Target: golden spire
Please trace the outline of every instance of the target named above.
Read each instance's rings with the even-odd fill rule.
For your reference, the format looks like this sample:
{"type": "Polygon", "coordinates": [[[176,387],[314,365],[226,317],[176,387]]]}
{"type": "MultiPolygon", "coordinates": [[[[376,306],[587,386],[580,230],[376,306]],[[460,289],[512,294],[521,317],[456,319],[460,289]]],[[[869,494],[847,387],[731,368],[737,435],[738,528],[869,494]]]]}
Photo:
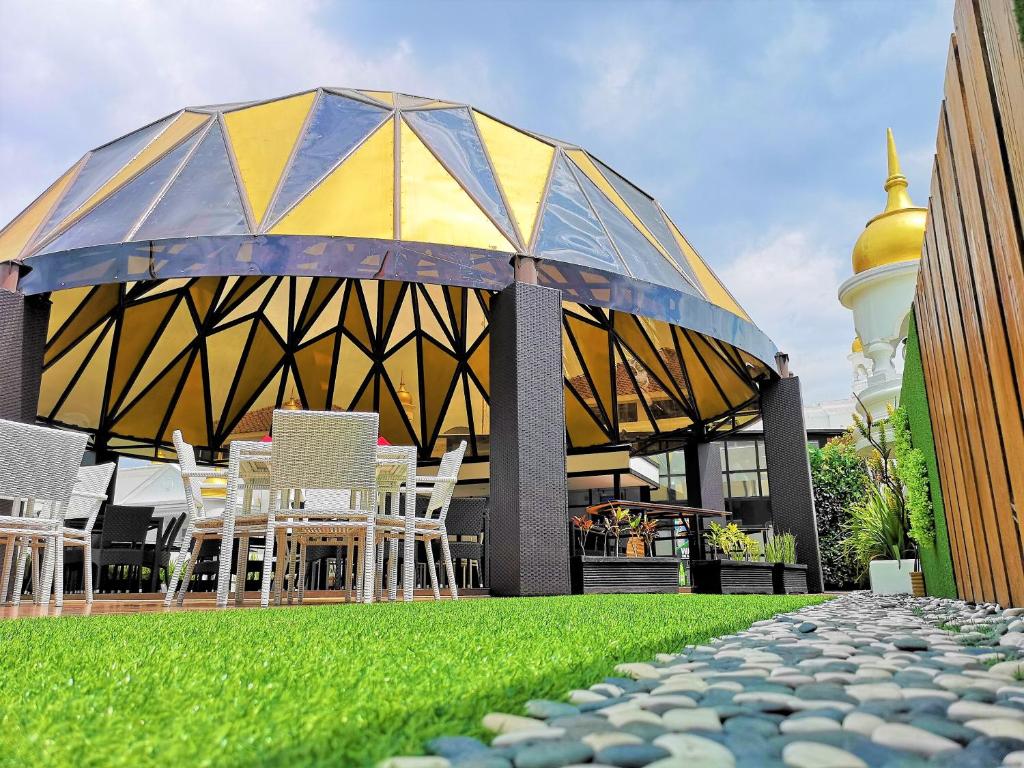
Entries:
{"type": "Polygon", "coordinates": [[[907,190],[908,182],[901,169],[892,130],[887,128],[887,148],[888,176],[883,187],[888,194],[885,210],[871,219],[855,244],[852,256],[854,274],[887,265],[920,259],[926,223],[927,209],[915,206],[907,190]]]}
{"type": "Polygon", "coordinates": [[[884,188],[888,194],[888,199],[885,212],[915,207],[907,190],[908,184],[907,179],[902,173],[893,133],[891,128],[887,128],[887,145],[888,177],[885,183],[884,188]]]}

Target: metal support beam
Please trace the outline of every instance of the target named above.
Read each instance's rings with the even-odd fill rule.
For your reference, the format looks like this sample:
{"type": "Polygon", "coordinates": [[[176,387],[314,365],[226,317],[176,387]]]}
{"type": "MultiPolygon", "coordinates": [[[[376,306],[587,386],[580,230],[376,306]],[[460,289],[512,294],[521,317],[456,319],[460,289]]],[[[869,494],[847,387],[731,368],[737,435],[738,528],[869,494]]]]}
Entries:
{"type": "MultiPolygon", "coordinates": [[[[761,384],[761,403],[767,467],[769,478],[772,514],[776,532],[789,532],[796,536],[797,561],[808,565],[807,580],[809,592],[822,592],[823,586],[816,517],[799,378],[794,375],[761,384]]],[[[780,364],[780,368],[788,374],[788,366],[780,364]]]]}
{"type": "Polygon", "coordinates": [[[564,393],[560,290],[516,281],[494,297],[490,326],[491,435],[490,440],[491,495],[490,514],[491,592],[496,595],[553,595],[570,593],[564,393]]]}

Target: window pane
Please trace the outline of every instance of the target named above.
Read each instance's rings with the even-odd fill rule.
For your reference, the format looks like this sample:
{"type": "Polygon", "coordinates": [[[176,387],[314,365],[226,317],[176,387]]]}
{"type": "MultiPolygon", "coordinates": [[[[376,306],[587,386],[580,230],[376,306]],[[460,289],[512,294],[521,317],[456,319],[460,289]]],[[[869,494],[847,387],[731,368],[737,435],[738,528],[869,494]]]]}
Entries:
{"type": "Polygon", "coordinates": [[[731,497],[729,482],[729,475],[724,473],[723,472],[722,479],[723,496],[725,500],[731,497]]]}
{"type": "Polygon", "coordinates": [[[760,472],[761,488],[761,496],[769,496],[770,494],[768,480],[768,472],[760,472]]]}
{"type": "Polygon", "coordinates": [[[659,473],[663,475],[668,474],[669,460],[669,454],[656,454],[647,458],[658,467],[659,473]]]}
{"type": "Polygon", "coordinates": [[[650,493],[651,501],[666,501],[669,497],[669,491],[668,491],[666,478],[662,478],[660,487],[656,489],[652,489],[650,493]]]}
{"type": "Polygon", "coordinates": [[[685,454],[683,450],[678,450],[668,454],[670,465],[671,473],[677,475],[685,475],[685,454]]]}
{"type": "Polygon", "coordinates": [[[761,469],[766,467],[765,449],[765,445],[763,440],[756,441],[758,461],[758,465],[761,469]]]}
{"type": "Polygon", "coordinates": [[[669,481],[669,488],[670,492],[669,499],[677,501],[683,501],[687,499],[685,477],[672,476],[669,481]]]}
{"type": "Polygon", "coordinates": [[[739,470],[753,470],[757,469],[757,457],[754,441],[736,441],[729,443],[728,451],[729,465],[729,471],[732,472],[739,470]]]}
{"type": "Polygon", "coordinates": [[[727,468],[727,447],[729,444],[728,442],[724,442],[720,444],[720,461],[722,470],[725,471],[727,468]]]}
{"type": "Polygon", "coordinates": [[[759,495],[756,472],[741,472],[729,474],[730,497],[750,497],[759,495]]]}
{"type": "Polygon", "coordinates": [[[636,402],[618,403],[618,416],[620,424],[623,423],[635,423],[638,419],[638,405],[636,402]]]}

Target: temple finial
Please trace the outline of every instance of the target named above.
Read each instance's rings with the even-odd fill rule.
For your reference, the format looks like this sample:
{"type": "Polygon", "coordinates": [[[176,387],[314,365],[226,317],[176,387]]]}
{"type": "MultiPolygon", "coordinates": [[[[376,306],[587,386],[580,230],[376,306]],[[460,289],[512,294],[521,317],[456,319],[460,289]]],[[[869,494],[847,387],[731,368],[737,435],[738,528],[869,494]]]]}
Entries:
{"type": "Polygon", "coordinates": [[[889,193],[885,212],[913,207],[913,203],[907,191],[907,179],[902,173],[893,133],[891,128],[887,128],[887,143],[888,177],[883,188],[889,193]]]}

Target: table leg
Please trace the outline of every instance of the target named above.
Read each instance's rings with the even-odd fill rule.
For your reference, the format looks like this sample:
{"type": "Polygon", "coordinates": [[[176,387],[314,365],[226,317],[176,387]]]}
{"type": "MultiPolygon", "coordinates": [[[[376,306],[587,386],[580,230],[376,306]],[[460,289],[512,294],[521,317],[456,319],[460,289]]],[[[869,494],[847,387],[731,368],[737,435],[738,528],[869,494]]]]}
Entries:
{"type": "Polygon", "coordinates": [[[232,557],[237,500],[240,457],[238,449],[233,445],[229,453],[228,482],[227,496],[223,516],[223,525],[218,575],[216,603],[217,607],[227,607],[230,585],[232,557]]]}
{"type": "Polygon", "coordinates": [[[416,458],[415,451],[412,451],[407,471],[405,504],[406,508],[405,524],[403,582],[403,601],[410,601],[414,600],[415,580],[415,533],[416,489],[415,481],[416,469],[416,458]]]}

